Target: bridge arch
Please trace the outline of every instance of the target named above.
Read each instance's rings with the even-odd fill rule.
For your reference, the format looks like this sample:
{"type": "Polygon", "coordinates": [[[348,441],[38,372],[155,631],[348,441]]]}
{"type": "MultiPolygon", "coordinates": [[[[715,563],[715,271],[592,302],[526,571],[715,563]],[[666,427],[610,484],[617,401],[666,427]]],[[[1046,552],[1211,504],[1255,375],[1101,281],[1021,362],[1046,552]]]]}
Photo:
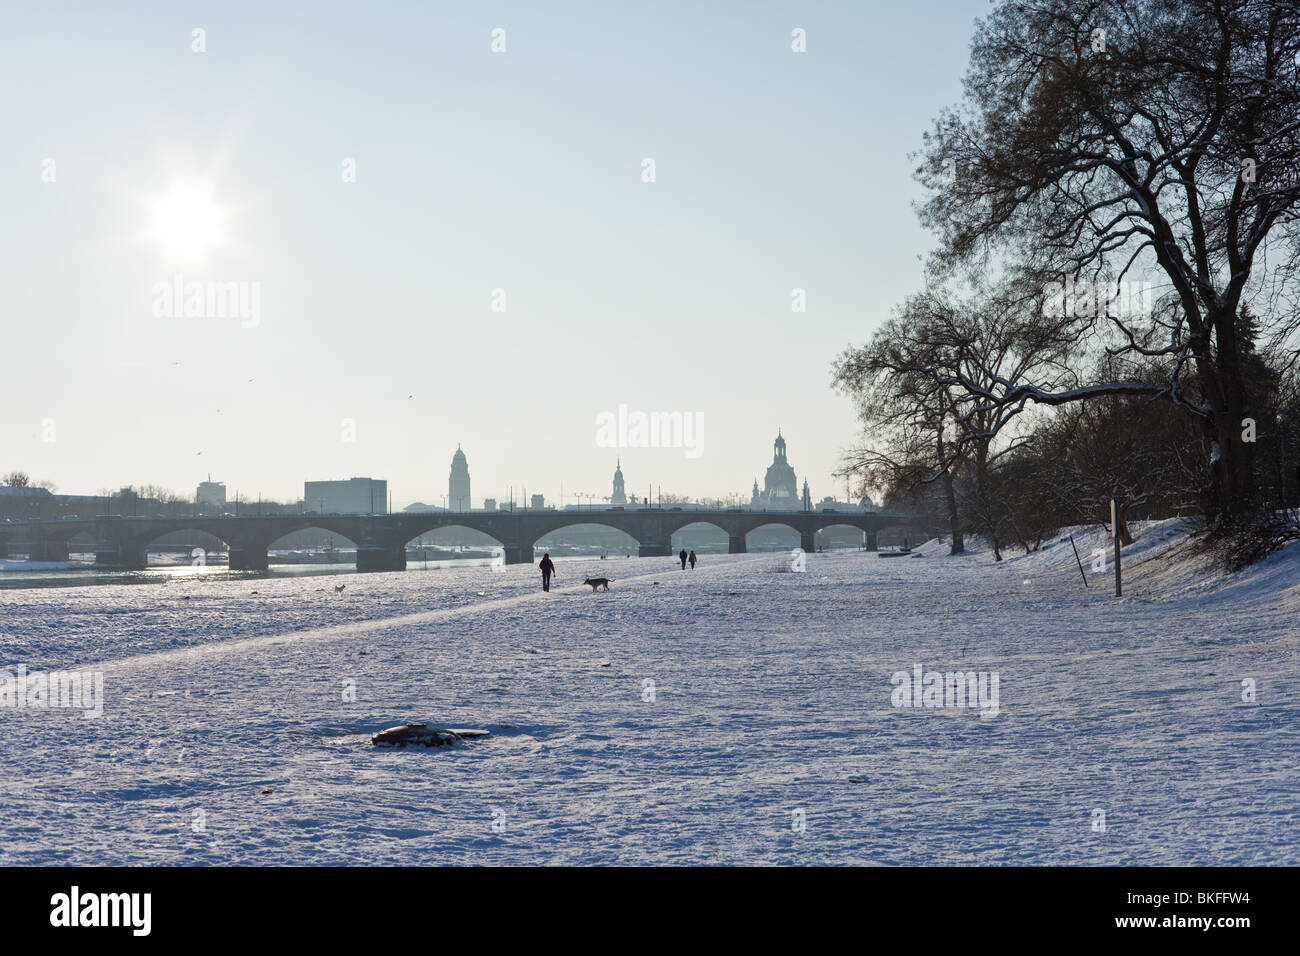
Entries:
{"type": "Polygon", "coordinates": [[[869,542],[874,545],[876,538],[875,533],[864,529],[860,524],[840,519],[831,519],[823,521],[819,521],[815,530],[816,545],[824,550],[843,549],[861,550],[869,542]]]}
{"type": "MultiPolygon", "coordinates": [[[[266,568],[273,564],[282,565],[318,564],[343,567],[356,566],[358,543],[352,537],[328,526],[328,523],[314,523],[308,520],[302,526],[287,531],[261,545],[261,551],[265,558],[266,568]]],[[[256,564],[258,555],[250,552],[249,560],[256,564]]],[[[232,554],[231,568],[236,569],[232,554]]]]}
{"type": "MultiPolygon", "coordinates": [[[[199,568],[225,563],[231,545],[224,538],[200,527],[183,525],[178,527],[159,528],[130,540],[118,553],[116,563],[135,568],[189,566],[199,568]]],[[[111,548],[105,553],[97,551],[97,563],[110,563],[100,559],[114,553],[111,548]]]]}
{"type": "Polygon", "coordinates": [[[716,521],[704,519],[686,521],[672,530],[670,537],[671,542],[670,550],[694,550],[703,553],[727,553],[731,551],[731,542],[733,532],[716,521]]]}
{"type": "Polygon", "coordinates": [[[793,523],[775,518],[751,525],[745,532],[745,550],[750,551],[788,551],[805,545],[805,536],[793,523]]]}
{"type": "Polygon", "coordinates": [[[585,548],[589,550],[598,550],[602,555],[610,553],[618,555],[631,556],[639,552],[641,544],[637,537],[615,523],[575,516],[575,520],[555,524],[536,538],[532,543],[534,553],[541,551],[550,552],[554,558],[558,550],[562,556],[565,550],[585,548]]]}
{"type": "Polygon", "coordinates": [[[407,549],[418,549],[422,543],[426,546],[444,547],[453,546],[484,547],[502,547],[505,542],[499,538],[470,524],[451,521],[415,533],[403,543],[407,549]]]}
{"type": "Polygon", "coordinates": [[[916,546],[935,536],[935,532],[926,526],[908,519],[902,519],[893,521],[882,522],[876,529],[876,536],[881,546],[889,547],[916,546]]]}
{"type": "Polygon", "coordinates": [[[84,555],[89,554],[93,557],[97,552],[99,541],[97,537],[87,529],[82,529],[71,535],[64,542],[71,561],[73,555],[84,555]]]}

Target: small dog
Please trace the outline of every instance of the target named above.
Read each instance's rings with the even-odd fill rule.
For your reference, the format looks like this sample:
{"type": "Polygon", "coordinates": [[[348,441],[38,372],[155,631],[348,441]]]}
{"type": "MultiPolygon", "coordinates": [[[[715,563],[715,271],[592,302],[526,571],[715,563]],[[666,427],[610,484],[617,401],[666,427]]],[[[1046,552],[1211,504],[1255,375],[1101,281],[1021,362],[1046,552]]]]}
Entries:
{"type": "Polygon", "coordinates": [[[586,578],[583,583],[592,586],[594,594],[602,585],[604,590],[608,591],[610,582],[614,579],[604,577],[586,578]]]}

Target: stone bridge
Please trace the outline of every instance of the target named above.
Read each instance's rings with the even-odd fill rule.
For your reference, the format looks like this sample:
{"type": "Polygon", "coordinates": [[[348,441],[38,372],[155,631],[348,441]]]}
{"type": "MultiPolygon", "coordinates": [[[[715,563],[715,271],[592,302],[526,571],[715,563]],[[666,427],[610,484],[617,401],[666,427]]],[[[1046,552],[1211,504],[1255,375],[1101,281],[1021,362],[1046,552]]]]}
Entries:
{"type": "Polygon", "coordinates": [[[671,535],[689,525],[708,524],[728,535],[730,553],[746,553],[746,534],[766,525],[786,526],[799,534],[802,549],[813,552],[815,532],[841,524],[862,530],[867,550],[875,550],[878,532],[889,527],[906,527],[928,538],[937,531],[913,516],[898,513],[817,511],[776,512],[735,509],[713,511],[649,508],[580,511],[450,512],[406,513],[387,515],[328,515],[125,517],[71,518],[0,523],[0,558],[12,553],[28,553],[31,560],[67,561],[69,540],[87,534],[95,541],[96,566],[133,569],[146,567],[149,544],[173,532],[196,530],[215,536],[227,544],[231,570],[267,570],[269,546],[284,536],[303,529],[323,529],[357,543],[357,571],[392,571],[406,568],[406,545],[421,535],[444,527],[468,527],[491,537],[503,547],[507,564],[533,563],[535,542],[549,533],[569,526],[594,524],[621,530],[639,542],[639,556],[665,556],[671,553],[671,535]]]}

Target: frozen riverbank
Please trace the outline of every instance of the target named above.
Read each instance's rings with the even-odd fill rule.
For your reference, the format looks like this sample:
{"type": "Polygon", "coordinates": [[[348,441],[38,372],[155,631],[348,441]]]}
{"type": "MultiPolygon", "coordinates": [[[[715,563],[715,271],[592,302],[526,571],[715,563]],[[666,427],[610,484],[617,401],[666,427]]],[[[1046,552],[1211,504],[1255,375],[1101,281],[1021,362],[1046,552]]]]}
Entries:
{"type": "MultiPolygon", "coordinates": [[[[84,720],[77,711],[1,708],[0,862],[245,863],[1300,863],[1300,710],[1299,555],[1294,548],[1230,582],[1158,558],[1183,542],[1176,528],[1148,528],[1133,548],[1125,599],[1114,600],[1103,572],[1085,592],[1068,543],[995,565],[983,554],[951,558],[932,543],[922,557],[882,560],[866,552],[809,555],[802,575],[775,554],[709,557],[695,572],[680,572],[668,558],[564,564],[559,590],[541,594],[530,567],[393,574],[0,592],[0,643],[6,667],[99,669],[104,675],[104,717],[84,720]],[[999,674],[999,715],[988,720],[971,708],[895,708],[891,675],[917,666],[999,674]],[[449,749],[378,751],[366,745],[371,731],[413,719],[492,730],[494,736],[449,749]],[[595,594],[579,585],[581,572],[616,574],[611,591],[595,594]],[[1246,679],[1255,681],[1256,700],[1242,701],[1246,679]]],[[[1097,545],[1082,537],[1085,567],[1097,545]]]]}

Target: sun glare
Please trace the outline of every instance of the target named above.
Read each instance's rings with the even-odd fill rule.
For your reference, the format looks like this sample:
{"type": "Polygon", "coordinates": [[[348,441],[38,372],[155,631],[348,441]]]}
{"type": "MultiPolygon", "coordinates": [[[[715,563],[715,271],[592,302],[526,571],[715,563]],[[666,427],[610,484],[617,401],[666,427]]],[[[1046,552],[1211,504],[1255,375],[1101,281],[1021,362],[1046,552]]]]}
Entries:
{"type": "Polygon", "coordinates": [[[152,219],[151,236],[160,243],[170,258],[183,261],[201,260],[221,239],[222,210],[212,199],[209,191],[194,187],[175,187],[169,194],[152,204],[152,219]]]}

